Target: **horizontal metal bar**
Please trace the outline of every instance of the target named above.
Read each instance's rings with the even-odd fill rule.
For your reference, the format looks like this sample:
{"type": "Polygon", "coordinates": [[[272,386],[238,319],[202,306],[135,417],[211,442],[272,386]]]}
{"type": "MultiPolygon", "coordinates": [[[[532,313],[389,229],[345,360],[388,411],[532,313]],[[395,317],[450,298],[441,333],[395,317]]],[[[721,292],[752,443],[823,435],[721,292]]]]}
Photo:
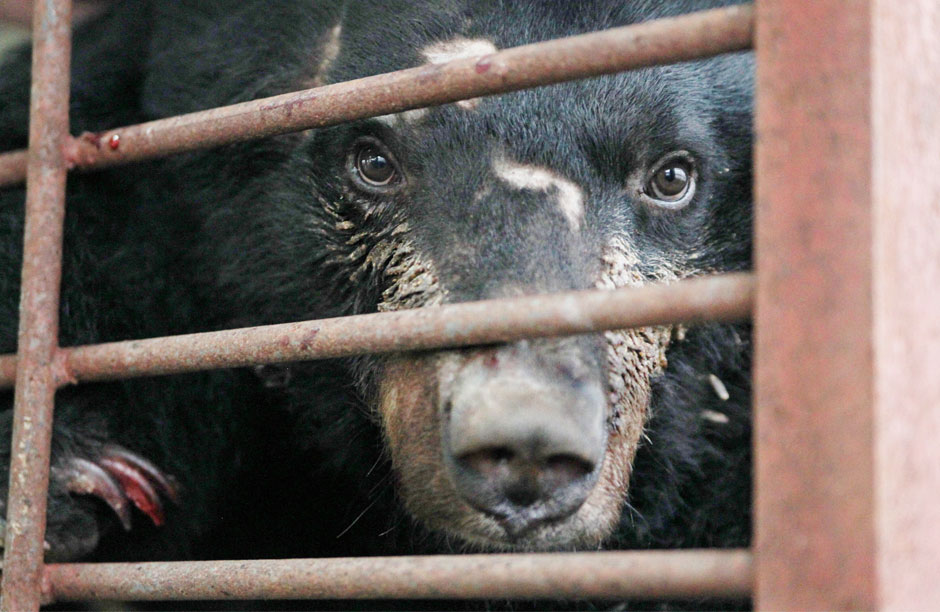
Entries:
{"type": "Polygon", "coordinates": [[[26,150],[19,150],[13,152],[0,154],[0,187],[20,183],[25,180],[28,155],[26,150]]]}
{"type": "Polygon", "coordinates": [[[329,599],[460,599],[483,598],[517,599],[712,598],[742,599],[749,597],[752,587],[752,556],[747,550],[701,550],[693,551],[653,551],[394,557],[115,564],[67,564],[46,566],[45,601],[70,601],[111,599],[128,600],[329,599]]]}
{"type": "MultiPolygon", "coordinates": [[[[615,329],[685,322],[742,320],[751,315],[754,281],[750,273],[734,273],[685,280],[670,284],[608,290],[589,290],[456,304],[425,308],[176,336],[91,345],[62,349],[56,361],[61,384],[167,374],[269,363],[330,358],[359,354],[418,350],[512,341],[532,337],[561,336],[615,329]]],[[[0,356],[0,375],[6,376],[15,366],[15,355],[0,356]]],[[[10,386],[13,378],[2,378],[0,387],[10,386]]]]}
{"type": "MultiPolygon", "coordinates": [[[[487,55],[423,66],[116,129],[71,139],[65,153],[74,168],[99,168],[181,152],[318,127],[395,112],[647,66],[688,60],[750,48],[752,39],[753,11],[749,4],[711,10],[517,47],[487,55]]],[[[0,156],[0,185],[22,181],[20,151],[0,156]]]]}

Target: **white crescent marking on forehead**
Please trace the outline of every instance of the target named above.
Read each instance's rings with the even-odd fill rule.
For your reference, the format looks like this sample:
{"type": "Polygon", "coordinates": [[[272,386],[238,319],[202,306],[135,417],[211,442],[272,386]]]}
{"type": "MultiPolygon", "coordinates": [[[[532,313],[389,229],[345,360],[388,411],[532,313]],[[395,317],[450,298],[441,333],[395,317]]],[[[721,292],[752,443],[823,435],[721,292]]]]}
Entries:
{"type": "MultiPolygon", "coordinates": [[[[434,64],[445,63],[454,60],[482,56],[495,52],[499,50],[492,41],[485,39],[468,39],[461,36],[450,40],[437,42],[423,48],[421,52],[428,63],[434,64]]],[[[456,102],[456,106],[471,111],[479,105],[479,97],[456,102]]]]}
{"type": "Polygon", "coordinates": [[[557,202],[560,209],[573,231],[578,231],[584,214],[583,191],[577,184],[543,167],[519,164],[498,158],[493,162],[493,170],[498,178],[508,184],[519,189],[542,191],[548,192],[551,188],[557,189],[557,202]]]}

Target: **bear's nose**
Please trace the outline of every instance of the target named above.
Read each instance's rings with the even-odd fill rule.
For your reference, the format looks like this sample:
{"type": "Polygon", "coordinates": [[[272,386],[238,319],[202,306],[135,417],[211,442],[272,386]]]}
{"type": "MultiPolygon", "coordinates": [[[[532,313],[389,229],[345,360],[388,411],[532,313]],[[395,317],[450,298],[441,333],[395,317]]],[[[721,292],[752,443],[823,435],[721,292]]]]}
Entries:
{"type": "Polygon", "coordinates": [[[578,510],[595,484],[606,447],[605,404],[600,384],[576,383],[563,377],[553,380],[530,368],[507,366],[495,370],[471,364],[459,379],[451,401],[447,433],[448,462],[457,491],[471,506],[498,519],[512,538],[539,524],[562,519],[578,510]]]}

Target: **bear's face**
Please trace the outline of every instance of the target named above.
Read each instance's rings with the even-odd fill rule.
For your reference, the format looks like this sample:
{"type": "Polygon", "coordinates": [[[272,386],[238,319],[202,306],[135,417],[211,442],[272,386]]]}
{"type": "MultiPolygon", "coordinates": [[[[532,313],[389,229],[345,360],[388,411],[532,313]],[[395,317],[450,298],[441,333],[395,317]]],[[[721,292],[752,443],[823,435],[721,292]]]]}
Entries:
{"type": "MultiPolygon", "coordinates": [[[[341,282],[361,313],[575,289],[635,286],[747,266],[749,246],[749,62],[737,57],[650,69],[385,116],[308,133],[304,147],[317,173],[311,178],[318,217],[329,225],[330,243],[321,265],[342,272],[341,282]]],[[[508,345],[367,359],[360,385],[382,427],[405,507],[423,524],[477,548],[533,550],[598,547],[616,525],[628,493],[631,466],[649,416],[652,380],[663,373],[676,329],[668,326],[609,332],[599,336],[526,341],[508,345]]],[[[443,4],[377,15],[354,4],[324,37],[312,82],[333,82],[434,62],[489,53],[505,47],[632,22],[649,16],[587,2],[579,11],[537,3],[487,8],[471,2],[443,4]]]]}

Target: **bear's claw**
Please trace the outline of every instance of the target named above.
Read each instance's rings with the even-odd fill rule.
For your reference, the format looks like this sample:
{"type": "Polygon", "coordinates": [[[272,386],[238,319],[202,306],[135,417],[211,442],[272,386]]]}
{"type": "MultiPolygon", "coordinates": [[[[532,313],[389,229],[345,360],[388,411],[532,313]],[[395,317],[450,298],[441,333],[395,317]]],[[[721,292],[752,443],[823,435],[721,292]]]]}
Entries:
{"type": "Polygon", "coordinates": [[[166,520],[161,499],[161,494],[174,503],[179,503],[178,488],[174,480],[145,459],[121,447],[110,445],[102,449],[101,455],[94,461],[76,457],[70,458],[64,471],[66,487],[72,493],[83,495],[95,495],[104,501],[114,511],[126,531],[131,529],[131,513],[128,501],[149,517],[156,526],[162,526],[166,520]]]}
{"type": "MultiPolygon", "coordinates": [[[[50,474],[50,512],[56,512],[56,519],[47,524],[47,539],[43,543],[48,558],[59,560],[75,560],[92,551],[97,546],[100,532],[87,523],[98,513],[87,515],[77,508],[66,511],[62,506],[63,501],[68,504],[67,494],[94,496],[104,501],[117,517],[124,530],[130,531],[132,524],[131,503],[149,517],[156,527],[165,524],[165,515],[161,497],[165,497],[175,504],[179,504],[179,488],[176,481],[144,458],[120,446],[105,445],[81,457],[73,455],[60,458],[53,463],[50,474]],[[85,519],[78,520],[78,514],[85,519]]],[[[0,552],[5,548],[6,521],[0,516],[0,552]]],[[[0,515],[6,511],[5,505],[0,497],[0,515]]]]}
{"type": "Polygon", "coordinates": [[[63,474],[68,492],[80,495],[93,495],[103,500],[116,514],[125,530],[131,530],[131,515],[126,496],[120,485],[111,474],[97,464],[84,458],[74,457],[69,459],[63,474]]]}
{"type": "Polygon", "coordinates": [[[178,485],[173,477],[165,474],[148,460],[117,445],[109,445],[104,448],[103,456],[110,460],[123,462],[137,471],[148,479],[157,489],[161,493],[175,504],[179,503],[178,485]]]}

